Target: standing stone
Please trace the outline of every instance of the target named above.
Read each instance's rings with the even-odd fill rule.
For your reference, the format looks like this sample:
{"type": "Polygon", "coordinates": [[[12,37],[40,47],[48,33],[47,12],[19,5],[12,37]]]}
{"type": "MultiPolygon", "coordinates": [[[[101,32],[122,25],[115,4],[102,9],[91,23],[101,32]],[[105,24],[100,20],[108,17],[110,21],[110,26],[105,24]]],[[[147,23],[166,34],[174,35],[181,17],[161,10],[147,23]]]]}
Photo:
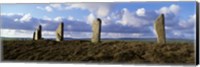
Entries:
{"type": "Polygon", "coordinates": [[[35,40],[35,31],[33,34],[33,40],[35,40]]]}
{"type": "Polygon", "coordinates": [[[165,29],[165,23],[164,14],[161,14],[156,20],[154,24],[154,26],[157,36],[157,43],[160,44],[165,44],[166,42],[165,29]]]}
{"type": "Polygon", "coordinates": [[[99,43],[100,42],[101,34],[101,19],[98,18],[94,20],[92,24],[92,30],[93,34],[92,32],[92,37],[91,41],[94,43],[99,43]]]}
{"type": "Polygon", "coordinates": [[[65,23],[61,22],[58,27],[56,31],[56,41],[63,41],[63,32],[64,24],[65,23]]]}
{"type": "Polygon", "coordinates": [[[40,24],[39,27],[36,29],[35,34],[35,40],[40,40],[42,37],[42,28],[40,24]]]}

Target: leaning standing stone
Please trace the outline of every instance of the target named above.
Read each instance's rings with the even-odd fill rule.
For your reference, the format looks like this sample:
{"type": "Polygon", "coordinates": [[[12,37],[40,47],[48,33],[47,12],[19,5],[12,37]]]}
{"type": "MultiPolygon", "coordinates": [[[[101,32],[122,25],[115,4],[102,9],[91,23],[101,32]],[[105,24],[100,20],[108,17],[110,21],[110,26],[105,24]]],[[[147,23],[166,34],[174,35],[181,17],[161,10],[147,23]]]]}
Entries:
{"type": "Polygon", "coordinates": [[[166,42],[165,29],[165,23],[164,14],[161,14],[156,20],[154,24],[154,26],[157,36],[157,43],[160,44],[165,44],[166,42]]]}
{"type": "Polygon", "coordinates": [[[94,20],[92,24],[92,30],[93,34],[92,32],[92,37],[91,41],[94,43],[99,43],[100,42],[101,34],[101,19],[98,18],[94,20]]]}
{"type": "Polygon", "coordinates": [[[56,41],[63,41],[63,30],[64,24],[65,23],[61,22],[58,27],[56,31],[56,41]]]}

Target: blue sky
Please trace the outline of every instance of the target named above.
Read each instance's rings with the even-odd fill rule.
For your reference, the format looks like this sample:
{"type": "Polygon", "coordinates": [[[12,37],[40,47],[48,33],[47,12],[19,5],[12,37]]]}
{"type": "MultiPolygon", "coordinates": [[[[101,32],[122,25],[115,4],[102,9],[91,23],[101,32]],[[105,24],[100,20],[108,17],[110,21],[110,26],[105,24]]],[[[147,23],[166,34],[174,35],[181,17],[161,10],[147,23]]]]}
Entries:
{"type": "Polygon", "coordinates": [[[96,18],[101,18],[102,22],[102,38],[124,38],[128,37],[135,38],[155,38],[156,36],[154,31],[153,24],[155,20],[161,13],[165,14],[166,21],[165,22],[166,26],[165,28],[167,33],[166,34],[167,38],[180,38],[193,39],[195,35],[195,31],[196,15],[196,2],[135,2],[101,3],[88,3],[72,3],[50,4],[1,4],[1,20],[2,18],[1,36],[6,37],[32,37],[32,33],[39,24],[44,28],[42,33],[44,38],[55,38],[55,31],[57,27],[60,22],[64,22],[65,27],[64,28],[64,37],[81,38],[91,38],[91,25],[92,21],[96,18]]]}

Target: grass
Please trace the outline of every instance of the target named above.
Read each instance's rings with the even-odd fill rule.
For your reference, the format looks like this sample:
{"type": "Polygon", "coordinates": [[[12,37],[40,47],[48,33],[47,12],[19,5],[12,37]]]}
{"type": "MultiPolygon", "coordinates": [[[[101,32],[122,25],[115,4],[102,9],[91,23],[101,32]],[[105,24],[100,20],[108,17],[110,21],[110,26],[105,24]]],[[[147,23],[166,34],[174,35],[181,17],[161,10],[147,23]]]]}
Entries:
{"type": "Polygon", "coordinates": [[[166,44],[162,45],[156,44],[155,42],[149,41],[145,42],[137,41],[103,41],[100,43],[94,44],[89,41],[85,40],[68,40],[60,42],[53,41],[49,40],[42,40],[38,41],[26,40],[13,40],[5,41],[6,40],[2,41],[3,45],[3,55],[2,59],[5,61],[42,61],[46,62],[50,61],[61,62],[82,62],[103,63],[121,63],[142,64],[195,64],[195,59],[194,54],[195,56],[194,48],[194,44],[191,42],[170,42],[166,44]]]}

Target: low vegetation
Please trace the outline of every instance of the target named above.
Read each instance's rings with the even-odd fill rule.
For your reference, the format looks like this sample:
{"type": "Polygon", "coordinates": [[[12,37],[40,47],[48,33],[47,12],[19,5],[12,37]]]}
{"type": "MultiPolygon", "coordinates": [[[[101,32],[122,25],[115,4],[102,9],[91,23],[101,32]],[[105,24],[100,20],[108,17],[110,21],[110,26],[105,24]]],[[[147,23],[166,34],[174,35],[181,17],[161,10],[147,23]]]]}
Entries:
{"type": "Polygon", "coordinates": [[[15,40],[12,40],[8,41],[2,41],[3,51],[3,58],[2,56],[3,61],[28,61],[41,62],[39,61],[46,62],[68,62],[72,63],[74,62],[78,63],[81,62],[87,63],[85,62],[100,63],[123,63],[138,64],[136,63],[143,64],[195,64],[195,59],[194,44],[191,42],[170,42],[166,44],[162,45],[157,44],[154,42],[150,42],[130,41],[104,41],[100,43],[94,44],[89,41],[85,40],[70,40],[59,42],[48,40],[35,41],[27,40],[15,40]]]}

